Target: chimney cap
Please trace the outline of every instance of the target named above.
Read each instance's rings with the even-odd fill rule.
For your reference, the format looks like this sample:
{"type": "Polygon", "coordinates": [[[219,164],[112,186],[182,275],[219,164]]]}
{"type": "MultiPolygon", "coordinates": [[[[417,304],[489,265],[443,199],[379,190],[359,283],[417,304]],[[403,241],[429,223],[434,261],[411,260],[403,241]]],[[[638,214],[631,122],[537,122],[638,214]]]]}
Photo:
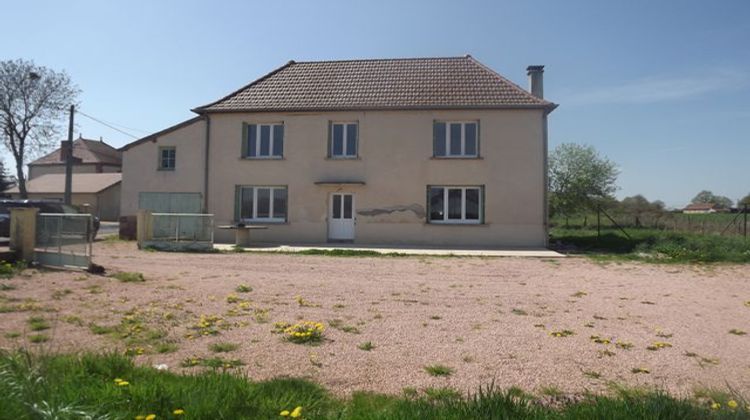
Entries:
{"type": "Polygon", "coordinates": [[[529,65],[527,68],[527,72],[529,73],[536,72],[543,72],[544,70],[544,65],[529,65]]]}

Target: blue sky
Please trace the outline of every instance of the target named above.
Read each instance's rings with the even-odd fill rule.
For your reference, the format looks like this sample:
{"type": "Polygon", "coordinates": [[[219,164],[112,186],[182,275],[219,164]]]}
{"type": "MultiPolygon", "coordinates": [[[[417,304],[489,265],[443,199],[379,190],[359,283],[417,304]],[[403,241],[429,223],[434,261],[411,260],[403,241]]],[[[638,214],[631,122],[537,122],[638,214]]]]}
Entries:
{"type": "MultiPolygon", "coordinates": [[[[188,110],[220,97],[292,59],[301,60],[460,55],[468,53],[525,87],[525,67],[530,64],[545,64],[545,97],[561,105],[550,117],[550,147],[563,142],[590,143],[620,166],[618,197],[641,193],[650,199],[661,199],[671,206],[682,206],[702,188],[736,199],[750,192],[750,100],[750,1],[516,1],[233,1],[71,1],[16,1],[5,4],[0,32],[0,59],[24,58],[54,69],[67,71],[82,90],[80,98],[82,112],[119,125],[138,138],[193,116],[188,110]]],[[[133,138],[79,116],[76,132],[90,138],[102,137],[119,147],[133,138]]]]}

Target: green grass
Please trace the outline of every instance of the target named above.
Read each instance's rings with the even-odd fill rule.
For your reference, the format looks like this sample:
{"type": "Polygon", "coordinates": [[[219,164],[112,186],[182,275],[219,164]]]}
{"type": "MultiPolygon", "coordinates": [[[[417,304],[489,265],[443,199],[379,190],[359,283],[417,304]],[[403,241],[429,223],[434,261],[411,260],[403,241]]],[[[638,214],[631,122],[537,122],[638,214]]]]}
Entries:
{"type": "Polygon", "coordinates": [[[35,334],[29,336],[29,341],[36,344],[43,343],[49,341],[49,337],[47,335],[41,334],[35,334]]]}
{"type": "Polygon", "coordinates": [[[239,284],[235,289],[236,292],[241,293],[248,293],[253,291],[253,289],[251,286],[244,284],[239,284]]]}
{"type": "Polygon", "coordinates": [[[453,369],[447,366],[438,364],[430,365],[424,367],[424,369],[429,375],[437,377],[444,377],[449,376],[453,373],[453,369]]]}
{"type": "Polygon", "coordinates": [[[315,255],[341,257],[402,257],[409,256],[408,254],[398,253],[382,253],[371,250],[358,250],[337,248],[339,249],[309,249],[300,251],[295,253],[302,255],[315,255]]]}
{"type": "Polygon", "coordinates": [[[129,283],[132,282],[145,282],[145,278],[142,273],[138,272],[120,272],[112,274],[112,278],[113,277],[121,282],[129,283]]]}
{"type": "Polygon", "coordinates": [[[631,239],[626,238],[620,231],[609,229],[603,230],[599,238],[595,229],[572,229],[556,228],[551,231],[551,243],[560,242],[565,245],[572,245],[576,247],[576,251],[597,257],[665,263],[713,263],[717,262],[750,263],[750,239],[746,240],[739,236],[704,235],[692,233],[670,232],[653,229],[626,229],[631,239]]]}
{"type": "Polygon", "coordinates": [[[209,346],[209,348],[212,352],[219,353],[231,352],[239,348],[239,344],[224,342],[222,343],[214,343],[209,346]]]}
{"type": "Polygon", "coordinates": [[[41,331],[46,330],[50,328],[50,326],[46,319],[37,316],[33,316],[27,320],[29,327],[31,331],[41,331]]]}
{"type": "Polygon", "coordinates": [[[132,419],[139,415],[155,414],[159,418],[175,418],[171,413],[178,408],[185,411],[185,418],[266,419],[279,418],[280,411],[302,406],[302,417],[309,419],[536,419],[664,419],[742,419],[750,416],[744,408],[746,401],[736,398],[740,408],[730,411],[725,403],[720,410],[711,410],[705,402],[701,405],[693,400],[675,398],[657,390],[649,392],[620,390],[610,397],[586,395],[582,401],[555,410],[533,403],[533,397],[515,388],[500,390],[489,385],[467,395],[448,388],[428,388],[421,392],[413,387],[401,397],[356,391],[350,398],[337,398],[321,387],[305,380],[290,378],[253,382],[242,376],[222,370],[201,370],[185,376],[146,367],[135,367],[130,359],[117,354],[36,356],[24,352],[0,353],[0,392],[3,409],[0,415],[1,419],[50,418],[68,419],[89,418],[132,419]],[[128,386],[118,386],[113,382],[116,378],[127,381],[128,386]]]}
{"type": "Polygon", "coordinates": [[[366,341],[368,342],[364,342],[358,345],[358,349],[365,351],[370,351],[375,348],[375,347],[371,341],[366,341]]]}

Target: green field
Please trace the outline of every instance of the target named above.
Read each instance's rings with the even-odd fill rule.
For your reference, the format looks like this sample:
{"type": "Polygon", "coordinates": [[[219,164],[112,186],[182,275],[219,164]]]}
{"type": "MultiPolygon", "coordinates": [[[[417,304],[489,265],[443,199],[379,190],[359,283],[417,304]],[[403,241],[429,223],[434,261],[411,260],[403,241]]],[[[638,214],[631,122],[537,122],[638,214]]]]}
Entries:
{"type": "Polygon", "coordinates": [[[487,386],[467,396],[447,388],[405,391],[403,397],[357,392],[350,398],[336,398],[318,385],[299,379],[279,379],[261,382],[252,382],[241,376],[216,370],[182,376],[151,368],[135,367],[129,359],[118,355],[99,355],[35,357],[23,352],[0,354],[0,419],[268,419],[292,417],[310,419],[642,419],[750,419],[746,401],[740,397],[722,394],[701,400],[675,398],[658,391],[614,390],[611,396],[584,396],[574,402],[554,408],[539,404],[537,398],[517,389],[501,391],[487,386]]]}

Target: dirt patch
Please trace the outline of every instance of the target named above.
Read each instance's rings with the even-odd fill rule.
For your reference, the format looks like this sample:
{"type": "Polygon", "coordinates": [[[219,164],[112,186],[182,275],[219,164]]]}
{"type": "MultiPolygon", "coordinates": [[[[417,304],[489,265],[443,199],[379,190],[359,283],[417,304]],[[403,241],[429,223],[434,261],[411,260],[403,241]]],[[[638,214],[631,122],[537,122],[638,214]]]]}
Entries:
{"type": "Polygon", "coordinates": [[[95,245],[95,261],[111,272],[142,273],[145,281],[131,282],[74,272],[32,270],[2,283],[0,347],[25,345],[49,351],[112,350],[131,352],[140,364],[167,365],[173,371],[202,369],[206,366],[240,370],[256,380],[285,375],[310,378],[343,395],[361,389],[399,394],[403,388],[453,387],[464,392],[493,381],[500,387],[518,386],[537,393],[552,388],[569,393],[606,389],[610,381],[631,385],[654,385],[676,393],[688,393],[699,387],[725,388],[727,384],[746,395],[750,394],[750,335],[729,334],[732,329],[750,331],[750,293],[747,289],[750,267],[741,265],[708,267],[631,264],[597,264],[584,259],[551,260],[510,258],[341,258],[318,256],[252,254],[186,254],[137,251],[132,243],[111,243],[95,245]],[[296,323],[305,319],[325,324],[324,340],[313,345],[297,344],[283,339],[274,322],[296,323]],[[42,317],[51,325],[48,330],[32,331],[31,317],[42,317]],[[424,367],[437,365],[448,367],[450,374],[431,375],[424,367]],[[46,335],[49,341],[30,344],[35,335],[46,335]],[[210,347],[232,349],[216,353],[210,347]]]}

